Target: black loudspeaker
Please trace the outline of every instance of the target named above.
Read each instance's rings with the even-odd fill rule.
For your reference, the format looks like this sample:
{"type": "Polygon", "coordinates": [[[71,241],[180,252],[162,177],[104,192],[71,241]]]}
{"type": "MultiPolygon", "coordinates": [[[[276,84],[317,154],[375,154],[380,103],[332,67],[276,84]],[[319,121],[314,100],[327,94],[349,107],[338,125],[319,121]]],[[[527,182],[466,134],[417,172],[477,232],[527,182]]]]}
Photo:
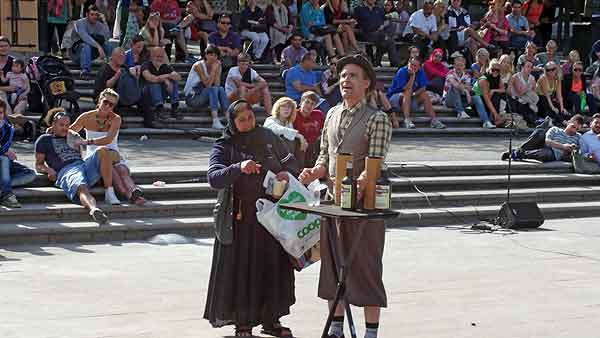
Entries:
{"type": "Polygon", "coordinates": [[[535,202],[507,202],[502,205],[497,217],[498,225],[504,228],[518,229],[525,228],[539,228],[544,222],[544,217],[541,211],[535,202]]]}

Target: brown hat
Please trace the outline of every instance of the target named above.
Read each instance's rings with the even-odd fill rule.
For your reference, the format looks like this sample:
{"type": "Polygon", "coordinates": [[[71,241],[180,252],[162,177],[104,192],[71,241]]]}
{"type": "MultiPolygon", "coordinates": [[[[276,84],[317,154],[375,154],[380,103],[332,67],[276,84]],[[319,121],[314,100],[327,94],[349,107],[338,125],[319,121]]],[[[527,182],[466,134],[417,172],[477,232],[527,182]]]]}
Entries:
{"type": "Polygon", "coordinates": [[[337,71],[340,75],[344,67],[349,64],[353,64],[360,67],[364,70],[367,77],[370,81],[368,91],[373,91],[375,87],[376,83],[376,75],[374,70],[371,64],[367,58],[360,54],[354,54],[356,55],[351,55],[341,58],[337,63],[337,71]]]}

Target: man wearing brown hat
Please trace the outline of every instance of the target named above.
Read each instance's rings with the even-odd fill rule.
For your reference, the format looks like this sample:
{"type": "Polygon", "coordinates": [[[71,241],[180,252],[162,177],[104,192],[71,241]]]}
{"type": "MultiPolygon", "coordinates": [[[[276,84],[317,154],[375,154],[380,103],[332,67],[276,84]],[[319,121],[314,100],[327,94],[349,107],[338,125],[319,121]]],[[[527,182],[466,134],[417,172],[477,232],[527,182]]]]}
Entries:
{"type": "MultiPolygon", "coordinates": [[[[300,176],[300,180],[306,183],[322,177],[329,176],[334,179],[336,164],[336,155],[340,153],[352,154],[354,175],[358,180],[359,200],[366,185],[365,157],[386,157],[392,132],[392,127],[385,113],[370,105],[367,97],[373,90],[376,80],[374,70],[367,59],[359,55],[343,57],[338,61],[337,68],[340,78],[340,89],[343,102],[329,110],[322,133],[320,154],[314,167],[304,169],[300,176]]],[[[355,237],[360,236],[358,246],[361,250],[360,254],[356,255],[347,273],[344,301],[355,306],[364,307],[366,326],[365,338],[376,338],[381,307],[387,307],[387,299],[382,278],[382,259],[385,237],[385,227],[383,221],[360,221],[352,220],[343,222],[339,230],[339,235],[345,251],[340,254],[347,257],[349,248],[355,237]],[[368,227],[368,231],[357,234],[359,227],[368,227]]],[[[328,224],[322,221],[321,234],[321,247],[322,259],[318,295],[322,298],[330,301],[330,307],[335,295],[337,282],[334,278],[334,267],[329,250],[328,233],[328,224]]],[[[335,316],[329,332],[329,338],[343,338],[344,304],[339,304],[335,311],[335,316]]]]}

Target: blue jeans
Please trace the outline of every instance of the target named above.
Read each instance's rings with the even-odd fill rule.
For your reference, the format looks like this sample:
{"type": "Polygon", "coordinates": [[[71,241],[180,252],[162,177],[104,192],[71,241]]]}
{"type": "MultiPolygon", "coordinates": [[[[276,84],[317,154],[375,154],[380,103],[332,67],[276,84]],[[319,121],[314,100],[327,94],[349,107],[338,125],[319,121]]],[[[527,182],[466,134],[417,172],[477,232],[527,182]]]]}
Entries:
{"type": "Polygon", "coordinates": [[[72,202],[79,203],[79,198],[78,194],[80,186],[84,185],[90,188],[96,184],[101,179],[100,166],[100,157],[97,150],[83,160],[76,161],[62,168],[57,174],[57,179],[54,186],[61,188],[72,202]]]}
{"type": "Polygon", "coordinates": [[[472,102],[476,109],[482,122],[490,122],[489,115],[486,109],[485,105],[481,96],[472,96],[472,102]]]}
{"type": "Polygon", "coordinates": [[[447,93],[446,98],[446,102],[445,102],[447,107],[453,108],[458,112],[464,112],[465,110],[462,98],[462,94],[461,93],[457,88],[451,87],[447,93]]]}
{"type": "Polygon", "coordinates": [[[10,159],[4,155],[0,155],[0,188],[2,193],[12,192],[12,187],[21,186],[25,185],[32,182],[35,179],[36,175],[35,171],[26,167],[19,163],[10,159]]]}
{"type": "MultiPolygon", "coordinates": [[[[81,42],[77,48],[73,52],[72,58],[74,62],[79,62],[81,70],[89,72],[91,68],[92,59],[93,53],[93,47],[85,42],[81,42]]],[[[103,46],[102,46],[105,54],[108,58],[111,55],[113,47],[109,42],[105,42],[103,46]]]]}
{"type": "Polygon", "coordinates": [[[223,87],[218,87],[215,86],[211,87],[203,88],[200,94],[187,95],[186,100],[186,106],[193,108],[199,108],[203,106],[208,102],[210,107],[211,111],[219,111],[220,108],[224,112],[227,110],[230,104],[224,89],[223,87]]]}
{"type": "Polygon", "coordinates": [[[147,83],[144,87],[143,91],[145,99],[148,100],[149,105],[153,107],[161,106],[166,102],[165,98],[169,96],[171,105],[178,105],[179,99],[179,92],[177,81],[171,81],[172,89],[170,93],[167,90],[167,86],[163,83],[147,83]]]}

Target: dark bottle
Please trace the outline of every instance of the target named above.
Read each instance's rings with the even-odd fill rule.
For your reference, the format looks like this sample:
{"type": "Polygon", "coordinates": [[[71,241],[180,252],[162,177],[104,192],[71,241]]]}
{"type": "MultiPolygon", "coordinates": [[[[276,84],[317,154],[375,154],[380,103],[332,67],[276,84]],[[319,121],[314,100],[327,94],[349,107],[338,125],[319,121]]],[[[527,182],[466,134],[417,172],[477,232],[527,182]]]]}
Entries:
{"type": "Polygon", "coordinates": [[[344,177],[341,183],[341,201],[340,205],[342,209],[347,210],[356,210],[357,206],[357,183],[353,176],[353,165],[352,160],[347,162],[346,169],[346,177],[344,177]]]}
{"type": "Polygon", "coordinates": [[[390,209],[391,205],[391,183],[388,178],[388,174],[387,169],[383,169],[380,176],[376,182],[375,193],[375,209],[382,210],[386,210],[390,209]]]}

